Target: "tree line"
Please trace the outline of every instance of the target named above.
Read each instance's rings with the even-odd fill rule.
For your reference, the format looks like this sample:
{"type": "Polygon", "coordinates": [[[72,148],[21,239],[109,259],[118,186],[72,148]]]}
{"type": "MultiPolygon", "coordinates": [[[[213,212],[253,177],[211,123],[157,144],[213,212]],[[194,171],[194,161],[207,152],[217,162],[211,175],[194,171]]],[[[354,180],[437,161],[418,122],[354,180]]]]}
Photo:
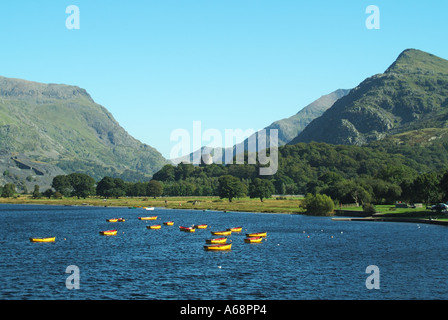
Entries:
{"type": "MultiPolygon", "coordinates": [[[[54,177],[51,189],[47,190],[41,195],[51,197],[74,196],[81,198],[95,195],[104,197],[143,196],[153,197],[164,196],[217,196],[230,200],[248,196],[262,200],[276,194],[280,195],[291,194],[325,194],[337,203],[355,203],[360,206],[367,203],[382,204],[396,201],[430,203],[443,202],[448,196],[448,170],[445,166],[448,161],[432,161],[437,157],[437,153],[447,151],[448,147],[444,145],[437,149],[418,150],[414,153],[406,149],[401,150],[407,155],[400,154],[400,146],[375,145],[368,147],[332,145],[312,142],[279,147],[279,165],[277,173],[272,176],[258,176],[260,164],[226,164],[195,165],[182,163],[176,166],[168,164],[155,173],[150,181],[142,182],[127,182],[121,179],[107,176],[97,182],[87,174],[75,173],[54,177]]],[[[1,190],[2,196],[9,196],[14,188],[6,185],[1,190]]],[[[33,195],[39,196],[39,190],[34,189],[33,195]]]]}
{"type": "MultiPolygon", "coordinates": [[[[86,198],[90,196],[100,196],[106,198],[135,197],[144,196],[153,197],[168,196],[172,194],[178,195],[175,189],[179,190],[169,183],[164,183],[153,179],[148,182],[126,182],[119,178],[115,178],[107,176],[97,182],[87,174],[79,173],[73,173],[66,175],[59,175],[55,177],[52,182],[52,187],[41,193],[37,184],[32,194],[33,198],[38,198],[42,197],[55,198],[69,197],[86,198]]],[[[248,195],[254,198],[258,198],[262,201],[266,198],[271,197],[275,189],[272,183],[268,180],[264,180],[257,178],[251,183],[243,182],[239,179],[230,175],[225,175],[217,179],[216,194],[211,195],[218,195],[231,201],[235,198],[245,197],[248,195]]],[[[14,184],[10,183],[4,186],[0,192],[2,197],[10,197],[14,196],[16,192],[16,188],[14,184]]],[[[182,196],[195,195],[191,188],[182,191],[182,196]]]]}
{"type": "Polygon", "coordinates": [[[163,185],[159,181],[153,180],[146,182],[127,182],[119,178],[115,178],[107,176],[97,182],[87,174],[77,173],[72,173],[68,175],[58,175],[53,179],[52,186],[54,192],[51,196],[59,196],[85,198],[92,196],[100,196],[106,198],[118,198],[126,196],[134,197],[135,196],[143,196],[158,197],[162,195],[163,191],[163,185]]]}
{"type": "Polygon", "coordinates": [[[441,152],[448,155],[448,145],[440,145],[436,148],[423,148],[415,147],[415,153],[411,152],[407,146],[378,145],[368,146],[353,146],[333,145],[312,142],[279,147],[279,168],[274,176],[258,176],[259,164],[227,165],[214,164],[194,166],[190,164],[166,165],[152,177],[164,183],[164,195],[169,196],[208,195],[221,197],[220,178],[226,176],[236,177],[245,187],[239,193],[256,197],[254,190],[259,188],[260,181],[269,186],[270,193],[279,195],[292,194],[325,194],[338,203],[354,203],[360,206],[367,203],[384,204],[396,201],[430,203],[441,202],[448,197],[448,170],[446,165],[448,161],[433,161],[441,152]]]}

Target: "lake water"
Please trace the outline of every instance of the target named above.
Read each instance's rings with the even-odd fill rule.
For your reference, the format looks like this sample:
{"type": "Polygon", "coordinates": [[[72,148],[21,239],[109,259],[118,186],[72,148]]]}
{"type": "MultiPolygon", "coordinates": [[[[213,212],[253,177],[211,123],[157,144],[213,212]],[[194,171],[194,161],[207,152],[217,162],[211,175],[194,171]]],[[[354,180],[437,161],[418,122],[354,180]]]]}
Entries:
{"type": "Polygon", "coordinates": [[[433,225],[402,223],[386,223],[333,221],[327,217],[311,217],[300,215],[267,214],[159,209],[147,212],[142,209],[14,205],[0,205],[1,228],[0,239],[0,299],[37,299],[60,300],[110,299],[217,300],[386,299],[447,299],[448,228],[433,225]],[[227,252],[211,252],[203,250],[205,239],[212,238],[210,230],[218,231],[242,225],[244,232],[231,234],[232,250],[227,252]],[[366,289],[366,279],[371,275],[365,272],[369,265],[377,265],[379,272],[379,289],[366,289]],[[72,265],[79,267],[79,289],[67,290],[66,281],[71,274],[66,272],[66,268],[72,265]],[[260,244],[244,244],[245,232],[267,231],[267,238],[260,244]],[[192,233],[180,232],[178,226],[189,226],[195,224],[208,224],[210,228],[192,233]],[[30,243],[29,237],[56,236],[56,243],[30,243]],[[174,220],[174,226],[164,226],[159,230],[147,230],[147,225],[169,221],[174,220]],[[99,230],[118,229],[118,236],[108,237],[99,235],[99,230]],[[158,215],[158,221],[140,221],[136,217],[158,215]],[[125,223],[108,223],[105,219],[120,217],[127,219],[125,223]]]}

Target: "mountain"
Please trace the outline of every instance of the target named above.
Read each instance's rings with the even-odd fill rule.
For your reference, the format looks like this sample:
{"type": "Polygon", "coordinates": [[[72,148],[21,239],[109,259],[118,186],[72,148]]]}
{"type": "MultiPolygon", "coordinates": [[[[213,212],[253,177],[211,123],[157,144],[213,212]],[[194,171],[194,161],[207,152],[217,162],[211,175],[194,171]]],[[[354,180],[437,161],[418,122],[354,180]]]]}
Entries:
{"type": "MultiPolygon", "coordinates": [[[[338,100],[348,94],[351,90],[339,89],[331,93],[322,96],[318,99],[303,108],[297,113],[291,117],[279,120],[274,122],[265,128],[268,136],[270,129],[278,129],[278,138],[279,146],[285,145],[295,137],[314,119],[320,116],[338,100]]],[[[238,150],[247,151],[249,148],[248,141],[257,141],[250,139],[259,134],[255,133],[242,142],[230,148],[222,149],[223,161],[224,163],[224,158],[225,152],[233,152],[234,157],[238,152],[238,150]]],[[[200,149],[184,157],[173,159],[173,163],[179,163],[183,161],[191,162],[195,159],[199,159],[199,155],[202,151],[203,148],[200,149]],[[193,158],[195,154],[197,158],[193,158]]],[[[255,150],[257,146],[255,146],[249,150],[255,150]]]]}
{"type": "Polygon", "coordinates": [[[351,91],[346,89],[339,89],[331,93],[324,95],[302,109],[296,114],[288,118],[276,121],[264,129],[266,130],[273,129],[278,129],[279,145],[285,145],[294,138],[313,120],[319,117],[339,99],[347,95],[351,91]]]}
{"type": "Polygon", "coordinates": [[[4,161],[0,163],[0,170],[8,170],[9,159],[19,156],[27,161],[32,161],[58,167],[50,172],[80,172],[88,174],[97,179],[101,179],[104,175],[121,176],[134,180],[149,177],[167,162],[157,150],[148,145],[142,143],[131,136],[122,128],[107,109],[97,104],[85,90],[75,86],[56,84],[46,84],[18,79],[0,77],[0,149],[2,153],[1,157],[4,161]]]}
{"type": "Polygon", "coordinates": [[[428,128],[444,128],[448,126],[448,61],[423,51],[412,49],[407,49],[401,53],[395,62],[383,73],[368,78],[361,83],[346,96],[340,99],[320,117],[314,120],[288,144],[295,144],[299,142],[324,142],[332,144],[363,145],[373,141],[380,140],[390,135],[428,128]]]}
{"type": "Polygon", "coordinates": [[[32,192],[34,188],[34,185],[39,185],[41,191],[44,191],[50,187],[54,176],[65,174],[65,172],[56,166],[38,161],[33,161],[23,154],[15,153],[9,153],[5,151],[0,151],[0,187],[7,183],[11,183],[15,184],[18,190],[32,192]]]}

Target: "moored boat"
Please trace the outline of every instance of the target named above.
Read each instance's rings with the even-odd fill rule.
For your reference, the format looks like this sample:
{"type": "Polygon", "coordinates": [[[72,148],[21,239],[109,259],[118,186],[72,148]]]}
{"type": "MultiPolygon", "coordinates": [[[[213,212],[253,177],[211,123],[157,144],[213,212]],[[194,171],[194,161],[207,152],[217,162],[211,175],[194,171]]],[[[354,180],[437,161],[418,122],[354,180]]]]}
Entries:
{"type": "Polygon", "coordinates": [[[148,211],[152,211],[156,209],[153,207],[145,207],[144,209],[148,211]]]}
{"type": "Polygon", "coordinates": [[[174,222],[172,221],[167,221],[169,222],[165,222],[162,224],[169,226],[173,226],[174,224],[174,222]]]}
{"type": "Polygon", "coordinates": [[[107,222],[125,222],[125,219],[123,218],[114,218],[110,219],[106,219],[107,222]]]}
{"type": "Polygon", "coordinates": [[[267,236],[267,232],[260,232],[258,233],[252,233],[246,234],[246,237],[250,238],[251,237],[265,237],[267,236]]]}
{"type": "Polygon", "coordinates": [[[108,236],[112,236],[117,235],[117,230],[109,230],[105,231],[100,231],[100,234],[103,235],[108,236]]]}
{"type": "Polygon", "coordinates": [[[195,228],[191,227],[187,227],[179,226],[180,231],[189,232],[195,232],[196,230],[195,228]]]}
{"type": "Polygon", "coordinates": [[[236,232],[240,232],[242,231],[242,227],[235,227],[226,229],[228,231],[236,232]]]}
{"type": "Polygon", "coordinates": [[[161,225],[152,225],[150,226],[145,227],[148,229],[161,229],[161,225]]]}
{"type": "Polygon", "coordinates": [[[210,251],[218,251],[231,250],[231,248],[232,244],[212,244],[210,245],[205,245],[204,248],[205,250],[210,251]]]}
{"type": "Polygon", "coordinates": [[[261,237],[248,237],[250,238],[246,238],[243,240],[247,243],[259,243],[261,242],[263,238],[261,237]]]}
{"type": "Polygon", "coordinates": [[[199,229],[206,229],[208,225],[206,224],[202,224],[200,225],[195,225],[194,228],[199,229]]]}
{"type": "Polygon", "coordinates": [[[227,238],[224,237],[222,238],[207,239],[204,241],[208,244],[222,244],[226,243],[227,239],[227,238]]]}
{"type": "Polygon", "coordinates": [[[158,216],[151,216],[149,217],[138,217],[139,220],[157,220],[158,216]]]}
{"type": "Polygon", "coordinates": [[[232,231],[225,230],[227,231],[212,231],[211,234],[214,235],[220,235],[227,236],[231,235],[232,231]]]}
{"type": "Polygon", "coordinates": [[[55,237],[49,237],[45,238],[30,238],[28,239],[32,242],[55,242],[55,237]]]}

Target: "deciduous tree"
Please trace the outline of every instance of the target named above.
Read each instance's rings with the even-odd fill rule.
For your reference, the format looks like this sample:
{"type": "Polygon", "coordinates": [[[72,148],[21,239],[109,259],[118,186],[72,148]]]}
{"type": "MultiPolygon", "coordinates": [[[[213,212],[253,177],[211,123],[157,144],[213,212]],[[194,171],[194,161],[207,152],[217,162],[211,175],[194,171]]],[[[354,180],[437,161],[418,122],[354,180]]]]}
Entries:
{"type": "Polygon", "coordinates": [[[221,198],[227,198],[231,203],[233,198],[244,197],[247,193],[247,189],[245,185],[237,178],[229,175],[226,175],[219,178],[218,193],[221,198]]]}
{"type": "Polygon", "coordinates": [[[160,182],[156,180],[152,180],[148,183],[147,190],[147,195],[154,198],[159,197],[163,194],[163,184],[160,182]]]}
{"type": "Polygon", "coordinates": [[[273,183],[269,180],[265,179],[255,178],[251,184],[250,183],[249,194],[251,198],[260,198],[260,199],[262,203],[264,198],[270,198],[275,191],[275,189],[273,183]]]}

